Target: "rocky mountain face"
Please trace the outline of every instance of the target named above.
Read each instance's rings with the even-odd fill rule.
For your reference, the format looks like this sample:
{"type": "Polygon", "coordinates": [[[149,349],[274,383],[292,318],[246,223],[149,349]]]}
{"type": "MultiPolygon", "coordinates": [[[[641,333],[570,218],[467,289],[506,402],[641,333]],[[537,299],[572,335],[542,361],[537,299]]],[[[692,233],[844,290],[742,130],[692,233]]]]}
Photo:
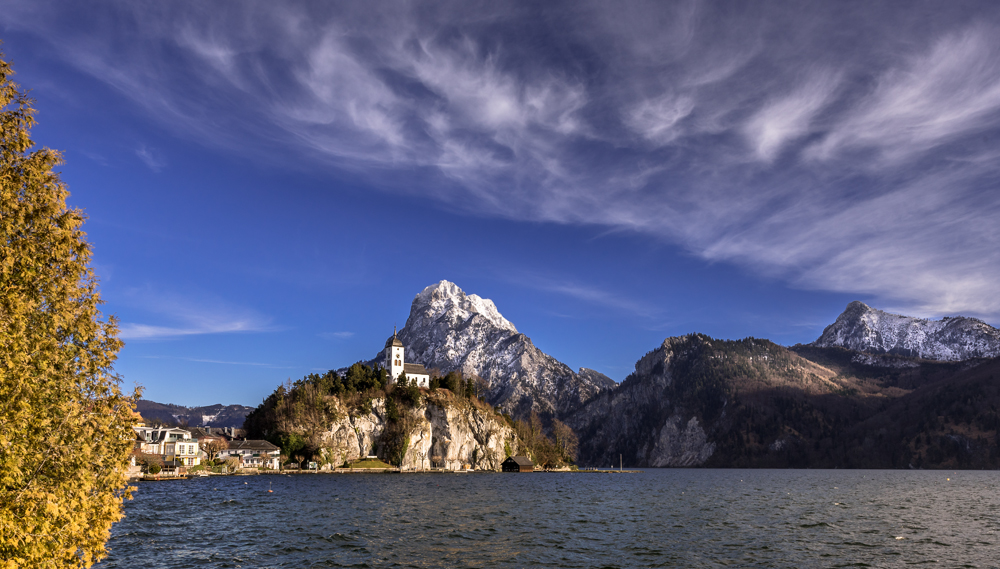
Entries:
{"type": "Polygon", "coordinates": [[[519,451],[517,436],[502,417],[476,406],[468,400],[441,393],[425,399],[421,405],[401,411],[403,416],[391,422],[384,398],[372,400],[370,412],[352,410],[340,404],[336,413],[338,419],[329,424],[328,428],[318,433],[321,453],[329,457],[331,463],[339,465],[371,454],[400,465],[404,469],[443,468],[456,471],[467,464],[478,470],[500,471],[503,459],[519,451]],[[392,447],[391,440],[406,440],[402,448],[392,447]],[[392,455],[400,451],[403,459],[392,455]],[[392,433],[393,428],[400,432],[392,433]]]}
{"type": "Polygon", "coordinates": [[[584,369],[577,372],[535,347],[531,340],[501,315],[492,301],[474,295],[468,295],[452,282],[442,281],[426,288],[414,298],[405,326],[398,334],[406,349],[406,361],[422,364],[429,369],[437,368],[443,373],[454,370],[477,375],[485,380],[487,387],[486,400],[491,404],[517,417],[524,417],[535,411],[544,415],[562,417],[573,411],[602,391],[615,386],[614,381],[596,371],[584,369]]]}
{"type": "Polygon", "coordinates": [[[959,362],[937,362],[890,355],[873,356],[842,348],[798,347],[793,351],[766,340],[723,341],[697,334],[669,339],[638,361],[634,372],[614,390],[603,392],[565,419],[580,437],[580,465],[617,465],[620,454],[626,466],[656,467],[667,466],[859,468],[995,468],[1000,466],[1000,386],[1000,359],[959,362]]]}
{"type": "Polygon", "coordinates": [[[217,404],[209,406],[195,407],[188,407],[171,404],[166,404],[140,399],[137,403],[137,411],[147,422],[157,420],[167,424],[187,425],[193,427],[231,427],[242,428],[245,417],[254,408],[240,405],[225,405],[217,404]]]}
{"type": "MultiPolygon", "coordinates": [[[[642,357],[635,365],[635,371],[617,389],[600,394],[566,420],[580,437],[580,459],[583,464],[609,465],[619,462],[619,454],[628,465],[649,467],[703,466],[717,453],[719,436],[731,428],[740,382],[731,381],[741,376],[746,384],[754,383],[754,389],[769,389],[784,385],[792,380],[808,381],[810,390],[829,391],[834,384],[815,375],[833,376],[769,341],[750,339],[739,342],[715,340],[703,335],[694,334],[666,339],[661,346],[642,357]]],[[[780,433],[774,433],[772,441],[778,440],[780,433]]]]}
{"type": "Polygon", "coordinates": [[[978,319],[962,317],[945,318],[941,320],[928,320],[892,314],[872,308],[863,303],[856,301],[849,304],[844,312],[822,334],[812,345],[818,347],[842,347],[863,352],[878,354],[893,354],[942,361],[960,361],[975,358],[990,358],[1000,356],[1000,331],[978,319]]]}

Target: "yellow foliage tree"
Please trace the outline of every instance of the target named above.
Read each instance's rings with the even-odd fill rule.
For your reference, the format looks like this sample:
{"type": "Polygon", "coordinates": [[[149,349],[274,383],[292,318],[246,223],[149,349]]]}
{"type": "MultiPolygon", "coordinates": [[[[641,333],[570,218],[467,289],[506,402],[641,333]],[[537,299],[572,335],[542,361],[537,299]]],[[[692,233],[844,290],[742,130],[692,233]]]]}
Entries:
{"type": "Polygon", "coordinates": [[[96,277],[89,266],[92,251],[81,228],[84,220],[81,211],[66,208],[67,190],[54,168],[61,164],[61,154],[48,148],[35,149],[29,133],[34,123],[32,101],[10,78],[13,72],[0,53],[0,568],[41,568],[88,567],[105,556],[111,524],[121,518],[123,501],[129,494],[126,472],[133,441],[134,405],[138,392],[125,397],[112,367],[122,343],[114,317],[102,320],[96,277]]]}

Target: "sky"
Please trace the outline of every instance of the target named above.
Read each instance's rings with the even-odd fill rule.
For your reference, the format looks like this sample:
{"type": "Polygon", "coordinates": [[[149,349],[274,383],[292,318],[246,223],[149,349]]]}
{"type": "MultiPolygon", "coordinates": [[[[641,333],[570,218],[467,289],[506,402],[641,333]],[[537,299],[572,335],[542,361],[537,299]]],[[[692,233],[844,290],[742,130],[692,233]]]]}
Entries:
{"type": "Polygon", "coordinates": [[[184,405],[257,404],[281,382],[373,358],[423,288],[444,279],[496,303],[500,312],[544,351],[572,367],[589,367],[622,381],[640,357],[669,337],[698,331],[719,338],[765,337],[784,345],[814,341],[852,299],[892,312],[931,318],[960,314],[1000,322],[1000,2],[378,2],[196,2],[0,0],[0,49],[36,102],[35,143],[63,151],[71,205],[84,210],[106,314],[118,317],[125,345],[115,366],[125,386],[142,385],[146,399],[184,405]]]}

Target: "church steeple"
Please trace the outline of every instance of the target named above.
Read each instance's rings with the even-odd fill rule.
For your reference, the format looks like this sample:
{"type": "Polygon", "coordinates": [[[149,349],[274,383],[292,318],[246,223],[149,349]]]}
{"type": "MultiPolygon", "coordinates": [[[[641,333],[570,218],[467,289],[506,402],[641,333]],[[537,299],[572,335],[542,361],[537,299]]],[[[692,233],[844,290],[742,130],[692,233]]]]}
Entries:
{"type": "Polygon", "coordinates": [[[394,325],[393,335],[387,341],[385,345],[384,356],[385,356],[384,367],[388,372],[390,377],[390,383],[398,378],[404,371],[404,346],[397,336],[397,330],[394,325]]]}

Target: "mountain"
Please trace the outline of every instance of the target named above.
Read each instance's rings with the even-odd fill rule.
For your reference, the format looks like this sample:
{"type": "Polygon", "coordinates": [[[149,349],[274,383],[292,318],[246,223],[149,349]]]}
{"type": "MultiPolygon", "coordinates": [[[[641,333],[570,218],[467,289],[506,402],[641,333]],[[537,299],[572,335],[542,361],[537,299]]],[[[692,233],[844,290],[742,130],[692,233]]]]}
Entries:
{"type": "MultiPolygon", "coordinates": [[[[414,298],[405,326],[398,334],[406,349],[406,362],[423,364],[428,369],[438,368],[442,373],[457,371],[482,377],[488,385],[486,399],[489,403],[514,416],[525,417],[533,411],[549,416],[565,416],[599,393],[613,387],[615,383],[603,374],[583,368],[577,372],[535,347],[531,340],[501,315],[492,301],[473,294],[468,295],[453,283],[444,280],[426,288],[414,298]]],[[[375,361],[382,362],[379,355],[375,361]]]]}
{"type": "Polygon", "coordinates": [[[898,366],[886,367],[858,360],[856,351],[835,347],[800,346],[792,350],[762,339],[719,340],[696,334],[668,339],[636,362],[635,371],[615,389],[602,392],[564,419],[579,436],[579,464],[612,465],[622,458],[626,465],[652,467],[676,466],[842,468],[1000,468],[1000,396],[1000,359],[963,362],[938,362],[887,355],[898,366]]]}
{"type": "Polygon", "coordinates": [[[978,319],[963,317],[953,317],[940,320],[929,320],[892,314],[872,308],[861,302],[855,301],[849,304],[845,310],[822,334],[812,345],[816,347],[842,347],[863,352],[879,354],[893,354],[942,361],[960,361],[975,358],[990,358],[1000,356],[1000,331],[978,319]]]}
{"type": "Polygon", "coordinates": [[[209,426],[214,427],[231,427],[242,428],[245,416],[255,408],[239,405],[225,405],[218,404],[199,407],[187,407],[170,404],[166,404],[140,399],[137,403],[137,411],[147,422],[157,420],[170,424],[181,424],[193,427],[209,426]]]}

